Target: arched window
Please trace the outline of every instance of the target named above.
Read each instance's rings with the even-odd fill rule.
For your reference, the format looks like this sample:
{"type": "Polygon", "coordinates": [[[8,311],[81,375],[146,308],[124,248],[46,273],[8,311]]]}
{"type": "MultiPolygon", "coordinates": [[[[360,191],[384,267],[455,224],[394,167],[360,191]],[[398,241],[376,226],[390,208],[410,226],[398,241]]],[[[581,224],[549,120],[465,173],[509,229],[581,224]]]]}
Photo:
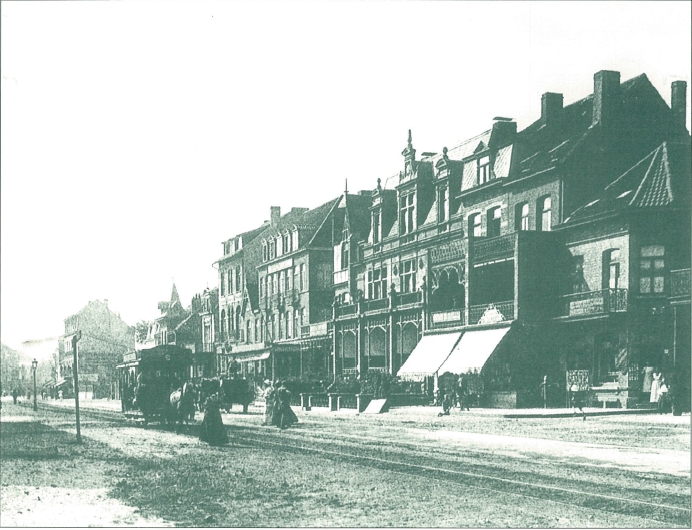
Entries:
{"type": "Polygon", "coordinates": [[[550,231],[552,223],[551,206],[551,196],[545,196],[547,197],[540,198],[537,203],[537,213],[538,219],[537,226],[537,230],[542,231],[550,231]]]}
{"type": "Polygon", "coordinates": [[[502,211],[500,206],[489,209],[487,213],[487,236],[492,237],[499,236],[501,231],[501,223],[502,211]]]}
{"type": "Polygon", "coordinates": [[[468,231],[469,237],[479,237],[482,235],[481,230],[481,215],[478,213],[468,216],[468,231]]]}
{"type": "Polygon", "coordinates": [[[528,202],[524,202],[516,205],[515,216],[515,229],[518,231],[522,231],[529,230],[529,206],[528,202]]]}
{"type": "Polygon", "coordinates": [[[385,331],[381,328],[377,327],[372,329],[371,330],[369,336],[368,367],[373,368],[381,368],[385,367],[386,361],[386,336],[385,331]]]}
{"type": "Polygon", "coordinates": [[[404,326],[402,332],[402,365],[408,358],[418,342],[418,330],[417,326],[413,323],[408,322],[404,326]]]}

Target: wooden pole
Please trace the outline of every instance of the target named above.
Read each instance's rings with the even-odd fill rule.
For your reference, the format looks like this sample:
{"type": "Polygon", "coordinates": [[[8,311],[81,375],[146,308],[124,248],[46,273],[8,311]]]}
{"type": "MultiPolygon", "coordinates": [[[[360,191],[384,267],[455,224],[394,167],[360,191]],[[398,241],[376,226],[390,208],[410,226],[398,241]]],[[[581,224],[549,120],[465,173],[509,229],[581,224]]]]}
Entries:
{"type": "Polygon", "coordinates": [[[81,339],[81,331],[77,331],[76,334],[72,336],[73,358],[73,375],[74,381],[75,403],[76,425],[77,439],[77,443],[81,445],[82,441],[80,427],[79,400],[78,368],[77,342],[81,339]]]}

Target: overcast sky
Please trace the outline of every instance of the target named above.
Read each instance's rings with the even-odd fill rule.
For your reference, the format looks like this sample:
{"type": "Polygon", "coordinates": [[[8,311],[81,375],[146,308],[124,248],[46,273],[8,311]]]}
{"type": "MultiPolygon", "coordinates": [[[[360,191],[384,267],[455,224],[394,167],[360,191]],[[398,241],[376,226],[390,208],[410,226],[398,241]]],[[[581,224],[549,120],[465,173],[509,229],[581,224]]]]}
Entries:
{"type": "Polygon", "coordinates": [[[408,128],[418,152],[439,152],[489,128],[495,115],[515,118],[520,129],[539,117],[542,92],[563,92],[566,105],[591,93],[594,73],[603,69],[620,70],[622,81],[645,72],[669,104],[672,80],[688,81],[688,130],[690,119],[690,2],[581,2],[199,2],[184,2],[2,2],[1,339],[10,346],[63,332],[63,319],[94,299],[103,299],[130,324],[157,316],[157,301],[169,298],[173,278],[185,305],[195,293],[218,283],[212,263],[222,255],[221,241],[260,225],[273,205],[315,207],[341,194],[347,178],[349,190],[374,189],[377,177],[385,178],[401,170],[408,128]]]}

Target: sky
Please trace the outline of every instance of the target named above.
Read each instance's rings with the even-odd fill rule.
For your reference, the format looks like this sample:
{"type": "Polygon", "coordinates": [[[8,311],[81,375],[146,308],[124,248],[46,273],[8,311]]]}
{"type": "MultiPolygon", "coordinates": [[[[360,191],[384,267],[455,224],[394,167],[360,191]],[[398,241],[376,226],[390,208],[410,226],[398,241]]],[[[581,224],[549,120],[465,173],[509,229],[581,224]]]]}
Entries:
{"type": "Polygon", "coordinates": [[[95,299],[104,300],[129,324],[158,316],[157,301],[169,299],[173,280],[184,303],[219,280],[213,264],[222,254],[222,241],[259,226],[269,215],[270,207],[315,207],[342,194],[347,178],[349,191],[370,190],[402,168],[408,128],[417,152],[438,152],[490,128],[495,115],[515,118],[520,130],[539,117],[542,92],[561,92],[566,105],[591,93],[595,71],[618,70],[623,81],[645,72],[668,104],[672,80],[688,81],[687,123],[690,130],[690,2],[365,2],[361,1],[207,2],[12,2],[1,3],[1,196],[0,339],[15,348],[23,341],[61,335],[64,319],[95,299]]]}

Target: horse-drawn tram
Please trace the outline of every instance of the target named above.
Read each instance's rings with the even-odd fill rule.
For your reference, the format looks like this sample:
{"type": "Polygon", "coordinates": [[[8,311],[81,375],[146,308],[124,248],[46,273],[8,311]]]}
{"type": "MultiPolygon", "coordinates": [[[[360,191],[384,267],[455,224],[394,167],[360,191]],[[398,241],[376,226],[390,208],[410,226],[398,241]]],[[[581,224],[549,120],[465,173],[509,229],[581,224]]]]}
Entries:
{"type": "Polygon", "coordinates": [[[171,403],[171,394],[177,389],[181,388],[189,379],[190,367],[192,363],[192,354],[190,350],[182,347],[171,345],[162,345],[152,348],[124,354],[123,363],[117,366],[120,375],[121,401],[122,411],[127,418],[143,420],[145,425],[152,421],[167,423],[176,419],[172,416],[171,403]]]}

